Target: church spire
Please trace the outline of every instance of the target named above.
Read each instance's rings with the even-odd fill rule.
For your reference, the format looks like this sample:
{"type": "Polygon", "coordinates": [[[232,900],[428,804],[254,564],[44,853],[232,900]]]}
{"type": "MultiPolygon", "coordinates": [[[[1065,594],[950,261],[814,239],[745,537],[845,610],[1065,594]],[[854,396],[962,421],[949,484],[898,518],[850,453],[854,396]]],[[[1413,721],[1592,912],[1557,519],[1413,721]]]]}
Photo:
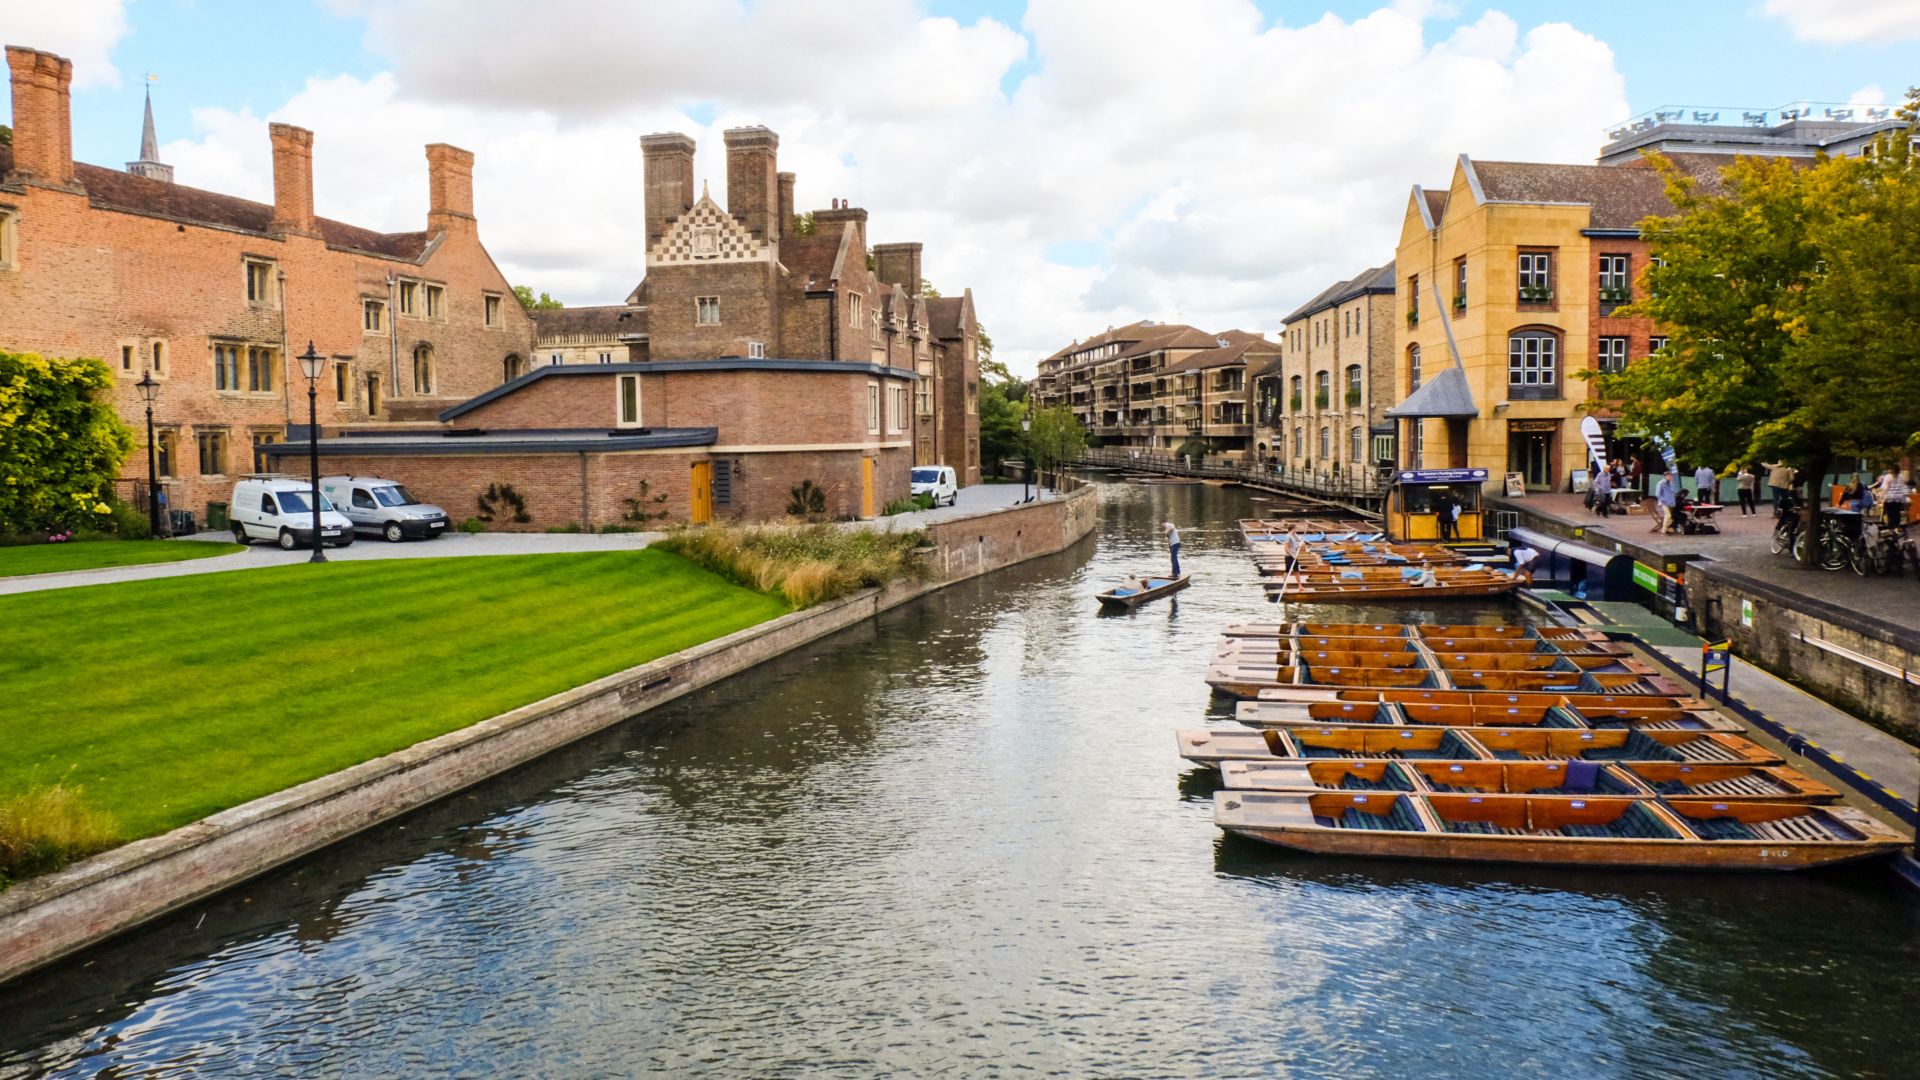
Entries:
{"type": "Polygon", "coordinates": [[[145,106],[144,123],[139,160],[128,163],[126,168],[129,173],[165,182],[173,182],[173,168],[158,160],[158,144],[151,103],[151,83],[154,77],[149,74],[145,106]]]}

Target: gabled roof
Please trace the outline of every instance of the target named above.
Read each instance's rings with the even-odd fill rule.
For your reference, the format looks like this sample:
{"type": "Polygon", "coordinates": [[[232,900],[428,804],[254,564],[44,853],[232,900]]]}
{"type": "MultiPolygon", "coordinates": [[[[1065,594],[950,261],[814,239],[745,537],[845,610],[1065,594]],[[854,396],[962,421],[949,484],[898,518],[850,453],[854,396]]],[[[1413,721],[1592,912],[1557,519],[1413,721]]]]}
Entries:
{"type": "Polygon", "coordinates": [[[1141,320],[1118,328],[1110,327],[1105,331],[1081,341],[1076,341],[1058,350],[1045,359],[1058,359],[1075,352],[1115,342],[1130,342],[1139,340],[1141,336],[1150,330],[1162,325],[1150,320],[1141,320]]]}
{"type": "Polygon", "coordinates": [[[812,235],[788,237],[781,242],[779,257],[781,263],[804,284],[810,282],[816,287],[825,287],[828,282],[838,279],[844,267],[843,251],[849,238],[846,231],[818,232],[812,235]]]}
{"type": "Polygon", "coordinates": [[[924,300],[928,324],[933,337],[940,340],[954,340],[962,338],[971,306],[971,294],[970,289],[957,297],[932,297],[924,300]]]}
{"type": "Polygon", "coordinates": [[[1433,224],[1438,226],[1444,218],[1449,198],[1449,191],[1443,187],[1437,190],[1429,188],[1423,188],[1421,192],[1426,204],[1427,213],[1433,224]]]}
{"type": "Polygon", "coordinates": [[[1278,356],[1280,346],[1258,335],[1231,329],[1217,336],[1215,348],[1206,349],[1168,365],[1164,370],[1168,373],[1198,370],[1209,370],[1247,363],[1251,360],[1269,355],[1278,356]]]}
{"type": "MultiPolygon", "coordinates": [[[[84,163],[75,162],[76,178],[95,208],[150,215],[187,223],[271,235],[274,208],[267,204],[84,163]]],[[[434,234],[427,232],[382,233],[325,218],[315,218],[316,228],[327,245],[417,263],[429,252],[434,234]]],[[[0,145],[0,177],[11,171],[13,163],[10,145],[0,145]]]]}
{"type": "Polygon", "coordinates": [[[1391,262],[1365,270],[1354,277],[1331,285],[1285,318],[1282,325],[1290,325],[1295,322],[1368,293],[1392,294],[1395,290],[1395,263],[1391,262]]]}
{"type": "MultiPolygon", "coordinates": [[[[1478,180],[1478,187],[1487,202],[1590,205],[1590,229],[1633,229],[1647,216],[1672,214],[1674,209],[1666,194],[1664,176],[1651,168],[1493,161],[1472,161],[1463,156],[1460,165],[1478,180]]],[[[1699,155],[1674,155],[1671,160],[1709,192],[1720,190],[1719,167],[1728,163],[1726,159],[1699,155]]]]}

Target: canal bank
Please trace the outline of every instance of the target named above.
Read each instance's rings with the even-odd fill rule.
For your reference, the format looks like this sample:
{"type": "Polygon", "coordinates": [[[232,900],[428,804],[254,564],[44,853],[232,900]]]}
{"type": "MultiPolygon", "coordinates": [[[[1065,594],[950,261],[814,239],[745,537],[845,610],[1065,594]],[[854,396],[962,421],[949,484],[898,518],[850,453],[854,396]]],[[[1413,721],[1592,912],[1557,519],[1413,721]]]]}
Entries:
{"type": "MultiPolygon", "coordinates": [[[[1202,680],[1222,625],[1277,617],[1254,585],[1233,521],[1258,505],[1229,488],[1109,486],[1094,541],[929,594],[303,859],[0,990],[0,1077],[120,1074],[496,1075],[1324,1075],[1897,1076],[1920,1051],[1912,1026],[1920,919],[1877,869],[1779,878],[1569,872],[1299,858],[1222,838],[1212,820],[1209,780],[1174,756],[1169,728],[1232,721],[1202,680]],[[1159,521],[1180,525],[1193,587],[1133,615],[1101,616],[1091,594],[1124,575],[1164,565],[1159,521]]],[[[1336,606],[1295,609],[1314,621],[1522,622],[1528,613],[1505,602],[1466,601],[1424,608],[1336,606]]]]}
{"type": "Polygon", "coordinates": [[[1088,486],[1058,498],[927,523],[929,580],[899,583],[802,610],[590,683],[399,751],[222,812],[156,837],[127,844],[0,893],[0,982],[6,981],[479,782],[584,737],[935,590],[1078,544],[1094,527],[1098,491],[1088,486]]]}

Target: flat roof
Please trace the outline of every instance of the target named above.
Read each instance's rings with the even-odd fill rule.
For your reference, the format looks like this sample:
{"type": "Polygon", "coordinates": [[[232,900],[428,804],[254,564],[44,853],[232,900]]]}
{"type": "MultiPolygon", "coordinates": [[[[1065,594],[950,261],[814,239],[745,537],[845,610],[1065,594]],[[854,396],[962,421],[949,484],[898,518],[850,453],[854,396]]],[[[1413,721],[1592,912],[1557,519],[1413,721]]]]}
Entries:
{"type": "Polygon", "coordinates": [[[597,376],[626,373],[709,373],[739,371],[793,372],[832,374],[862,374],[874,377],[916,380],[920,377],[912,369],[862,362],[779,359],[723,358],[711,360],[663,360],[602,364],[542,365],[512,380],[438,413],[440,421],[448,421],[544,378],[597,376]]]}
{"type": "MultiPolygon", "coordinates": [[[[718,439],[717,427],[692,428],[574,429],[481,431],[457,429],[433,432],[363,432],[318,440],[317,446],[322,454],[376,456],[604,452],[713,445],[718,439]]],[[[270,456],[287,457],[309,453],[307,441],[288,441],[262,446],[270,456]]]]}

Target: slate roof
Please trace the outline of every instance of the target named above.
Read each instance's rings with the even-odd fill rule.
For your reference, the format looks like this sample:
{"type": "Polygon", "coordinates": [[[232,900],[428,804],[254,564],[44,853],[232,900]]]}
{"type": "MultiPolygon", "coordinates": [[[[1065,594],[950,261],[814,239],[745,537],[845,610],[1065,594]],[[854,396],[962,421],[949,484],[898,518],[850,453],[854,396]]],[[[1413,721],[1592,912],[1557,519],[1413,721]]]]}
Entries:
{"type": "MultiPolygon", "coordinates": [[[[1665,192],[1665,181],[1658,171],[1649,168],[1490,161],[1468,161],[1487,201],[1542,203],[1584,203],[1591,207],[1590,227],[1596,229],[1633,229],[1647,216],[1671,214],[1675,211],[1665,192]]],[[[1720,189],[1718,168],[1729,161],[1702,155],[1672,155],[1672,160],[1710,192],[1720,189]]]]}
{"type": "Polygon", "coordinates": [[[1458,418],[1479,416],[1479,411],[1473,400],[1465,372],[1456,365],[1445,368],[1414,391],[1403,401],[1387,409],[1385,415],[1392,418],[1458,418]]]}
{"type": "Polygon", "coordinates": [[[1331,285],[1283,319],[1283,325],[1290,325],[1299,320],[1367,293],[1391,293],[1395,291],[1395,264],[1391,262],[1365,270],[1354,277],[1331,285]]]}
{"type": "MultiPolygon", "coordinates": [[[[76,179],[87,192],[90,204],[97,208],[147,214],[183,222],[264,234],[271,233],[273,210],[271,205],[84,163],[75,162],[76,179]]],[[[356,250],[411,262],[419,262],[431,246],[432,232],[382,233],[326,218],[316,218],[316,227],[323,240],[332,247],[356,250]]],[[[12,169],[11,146],[0,145],[0,177],[12,169]]]]}
{"type": "Polygon", "coordinates": [[[1427,188],[1422,188],[1422,194],[1426,202],[1428,213],[1436,226],[1443,220],[1449,199],[1449,191],[1444,187],[1438,190],[1427,188]]]}
{"type": "Polygon", "coordinates": [[[556,342],[568,338],[615,338],[622,334],[638,333],[645,329],[645,319],[623,304],[533,310],[528,313],[535,324],[537,339],[541,343],[556,342]]]}
{"type": "Polygon", "coordinates": [[[793,236],[780,240],[779,261],[803,283],[810,280],[818,287],[823,287],[835,277],[843,236],[840,230],[818,232],[808,236],[793,236]]]}

